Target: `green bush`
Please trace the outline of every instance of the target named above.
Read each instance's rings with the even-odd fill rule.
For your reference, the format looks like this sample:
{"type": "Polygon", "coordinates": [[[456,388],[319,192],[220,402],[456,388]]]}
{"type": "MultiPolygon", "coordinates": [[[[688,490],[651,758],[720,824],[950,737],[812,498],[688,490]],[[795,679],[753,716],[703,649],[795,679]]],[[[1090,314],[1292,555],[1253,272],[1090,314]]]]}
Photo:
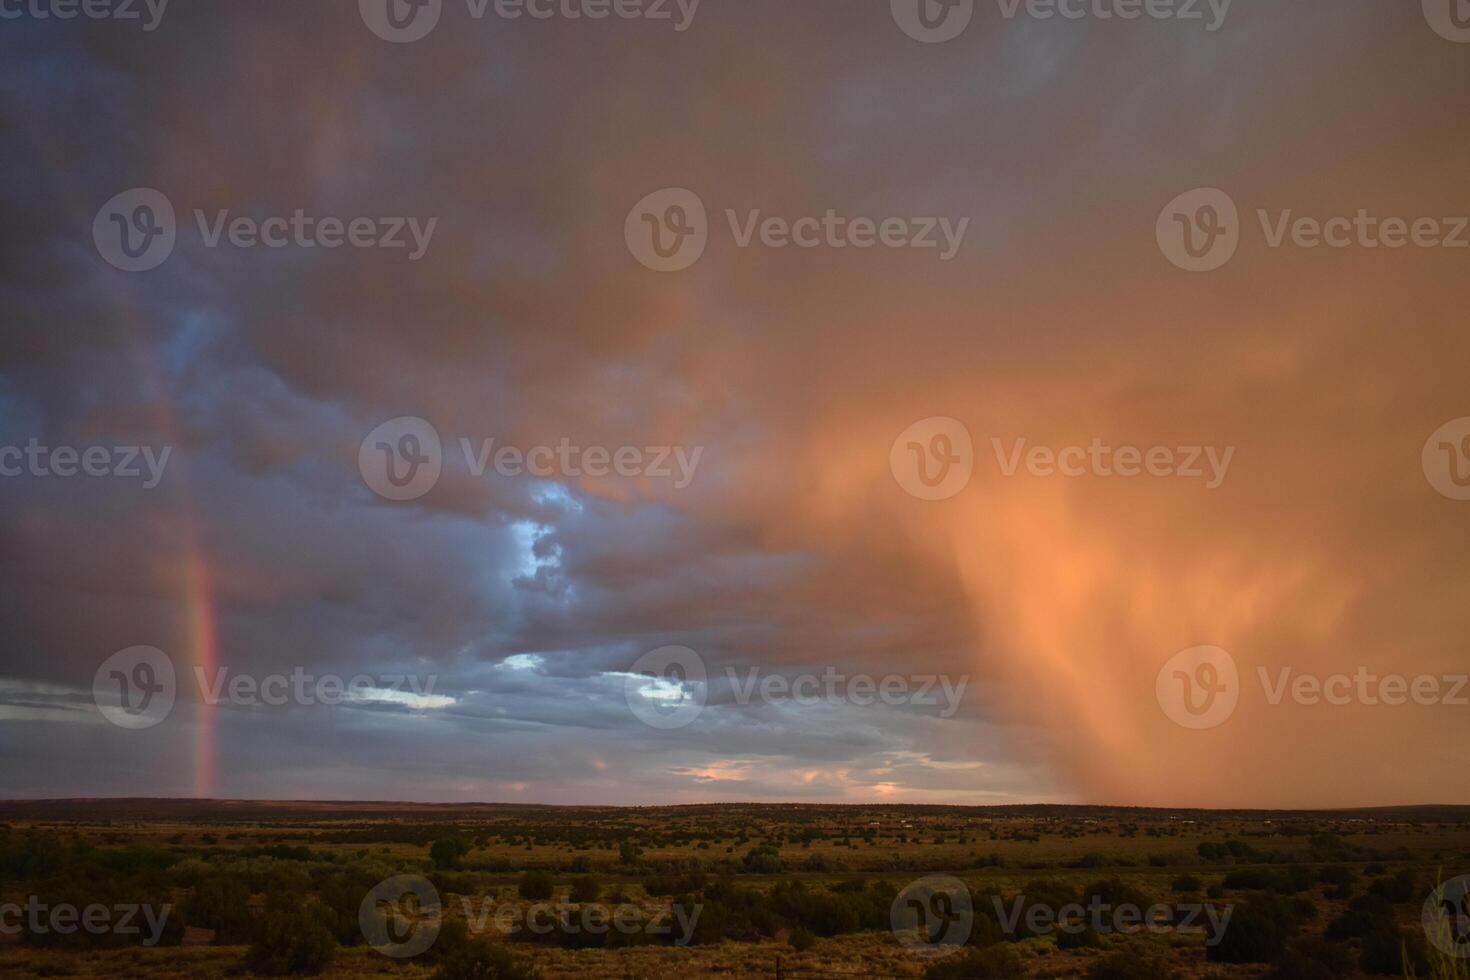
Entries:
{"type": "Polygon", "coordinates": [[[554,886],[551,876],[543,872],[526,871],[522,876],[518,886],[519,895],[522,899],[531,900],[546,900],[552,898],[554,886]]]}
{"type": "Polygon", "coordinates": [[[433,975],[432,980],[535,980],[536,973],[503,947],[480,937],[461,944],[445,955],[438,969],[433,975]]]}
{"type": "Polygon", "coordinates": [[[998,945],[982,948],[969,947],[961,954],[947,957],[932,965],[925,974],[926,980],[1017,980],[1025,980],[1030,974],[1013,947],[1009,945],[998,945]]]}
{"type": "Polygon", "coordinates": [[[1237,907],[1217,945],[1207,947],[1207,960],[1226,963],[1268,963],[1276,961],[1284,956],[1290,925],[1282,909],[1272,903],[1252,902],[1237,907]]]}
{"type": "Polygon", "coordinates": [[[457,868],[462,858],[469,853],[471,846],[467,841],[458,837],[449,837],[436,840],[432,843],[430,850],[430,858],[436,868],[446,870],[457,868]]]}
{"type": "Polygon", "coordinates": [[[598,900],[601,890],[600,886],[596,879],[589,876],[577,878],[573,880],[569,896],[569,900],[574,903],[592,903],[598,900]]]}
{"type": "Polygon", "coordinates": [[[250,892],[245,883],[237,878],[222,875],[202,880],[187,899],[181,904],[180,915],[188,926],[216,931],[215,942],[220,945],[236,945],[250,942],[255,923],[249,909],[250,892]]]}
{"type": "Polygon", "coordinates": [[[1423,934],[1417,930],[1401,929],[1390,922],[1380,920],[1379,925],[1363,937],[1360,953],[1360,965],[1363,972],[1372,975],[1388,975],[1400,977],[1408,975],[1411,969],[1413,975],[1429,972],[1427,946],[1423,934]]]}
{"type": "Polygon", "coordinates": [[[297,897],[273,899],[261,921],[256,940],[246,953],[245,964],[249,970],[259,975],[274,976],[293,974],[319,974],[329,965],[335,954],[337,943],[316,907],[306,908],[297,897]]]}
{"type": "Polygon", "coordinates": [[[1087,973],[1088,980],[1171,980],[1175,975],[1168,965],[1165,955],[1159,950],[1151,946],[1136,945],[1125,948],[1096,962],[1087,973]]]}
{"type": "Polygon", "coordinates": [[[754,848],[745,855],[742,862],[744,872],[752,874],[776,874],[781,872],[783,865],[777,848],[769,845],[762,845],[754,848]]]}
{"type": "Polygon", "coordinates": [[[804,927],[798,927],[789,934],[788,943],[795,951],[802,952],[810,949],[815,945],[816,937],[812,932],[804,927]]]}
{"type": "Polygon", "coordinates": [[[1059,949],[1066,950],[1086,948],[1101,948],[1103,944],[1097,932],[1090,925],[1083,929],[1069,928],[1059,928],[1056,937],[1056,944],[1059,949]]]}

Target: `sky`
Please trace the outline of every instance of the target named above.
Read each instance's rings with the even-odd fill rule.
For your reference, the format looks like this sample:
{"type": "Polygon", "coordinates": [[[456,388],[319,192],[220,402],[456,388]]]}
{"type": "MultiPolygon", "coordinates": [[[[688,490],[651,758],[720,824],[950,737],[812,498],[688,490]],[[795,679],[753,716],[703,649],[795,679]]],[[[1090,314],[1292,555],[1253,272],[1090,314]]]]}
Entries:
{"type": "Polygon", "coordinates": [[[1470,36],[1438,3],[1194,4],[1203,17],[1111,16],[1112,0],[1068,7],[1074,18],[997,0],[927,8],[959,33],[917,22],[917,0],[731,0],[618,6],[642,16],[577,17],[597,0],[520,6],[339,0],[138,6],[141,19],[44,17],[49,0],[0,5],[0,797],[142,796],[638,804],[726,801],[1103,804],[1286,808],[1470,802],[1466,733],[1470,626],[1470,335],[1467,330],[1470,36]],[[350,696],[265,703],[249,687],[290,675],[371,679],[350,696]],[[175,677],[151,710],[136,699],[162,675],[109,659],[144,646],[161,652],[175,677]]]}

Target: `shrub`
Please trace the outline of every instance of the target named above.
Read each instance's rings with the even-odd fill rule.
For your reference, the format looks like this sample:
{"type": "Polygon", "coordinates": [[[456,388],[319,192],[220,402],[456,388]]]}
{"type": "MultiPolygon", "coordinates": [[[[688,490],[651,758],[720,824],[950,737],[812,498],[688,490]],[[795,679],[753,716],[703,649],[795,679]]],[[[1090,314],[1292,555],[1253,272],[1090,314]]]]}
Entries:
{"type": "Polygon", "coordinates": [[[1346,947],[1317,938],[1309,938],[1296,943],[1279,964],[1264,980],[1336,980],[1353,972],[1352,956],[1346,947]]]}
{"type": "Polygon", "coordinates": [[[460,944],[444,957],[439,968],[433,975],[432,980],[535,980],[536,974],[502,946],[493,943],[486,939],[480,938],[460,944]]]}
{"type": "Polygon", "coordinates": [[[1198,893],[1202,888],[1202,882],[1195,876],[1186,874],[1175,878],[1172,884],[1173,891],[1180,893],[1198,893]]]}
{"type": "Polygon", "coordinates": [[[1058,928],[1056,936],[1056,944],[1059,949],[1066,950],[1086,948],[1101,948],[1103,944],[1097,932],[1090,925],[1080,929],[1074,927],[1064,928],[1058,928]]]}
{"type": "Polygon", "coordinates": [[[644,879],[643,888],[646,894],[653,897],[673,896],[684,893],[701,891],[706,887],[707,875],[703,872],[696,871],[674,876],[650,876],[644,879]]]}
{"type": "Polygon", "coordinates": [[[335,954],[337,942],[315,908],[307,909],[298,898],[283,898],[274,900],[274,907],[269,907],[261,921],[256,939],[247,952],[245,962],[248,969],[257,974],[268,976],[295,974],[319,974],[329,965],[335,954]]]}
{"type": "Polygon", "coordinates": [[[1246,869],[1229,872],[1223,880],[1223,887],[1227,889],[1239,889],[1260,890],[1267,887],[1267,877],[1262,871],[1254,869],[1246,869]]]}
{"type": "Polygon", "coordinates": [[[1342,866],[1322,868],[1319,874],[1319,879],[1327,888],[1325,892],[1326,897],[1335,900],[1343,901],[1352,898],[1357,875],[1352,869],[1342,866]]]}
{"type": "Polygon", "coordinates": [[[751,874],[777,874],[783,869],[778,849],[769,845],[762,845],[754,848],[745,855],[742,862],[744,871],[751,874]]]}
{"type": "Polygon", "coordinates": [[[798,927],[791,932],[788,941],[789,945],[798,952],[807,951],[815,945],[816,937],[811,931],[803,927],[798,927]]]}
{"type": "Polygon", "coordinates": [[[1360,965],[1364,973],[1375,975],[1405,976],[1427,972],[1429,968],[1427,949],[1423,934],[1417,930],[1403,930],[1386,920],[1380,920],[1375,928],[1363,937],[1360,953],[1360,965]]]}
{"type": "Polygon", "coordinates": [[[598,900],[601,890],[599,883],[593,877],[582,877],[573,880],[569,896],[569,900],[574,903],[592,903],[598,900]]]}
{"type": "Polygon", "coordinates": [[[1147,910],[1154,902],[1152,896],[1116,878],[1093,883],[1082,892],[1082,904],[1088,905],[1094,897],[1103,904],[1115,909],[1125,905],[1133,906],[1141,910],[1147,910]]]}
{"type": "Polygon", "coordinates": [[[551,898],[553,894],[553,882],[551,876],[543,872],[526,871],[522,876],[518,885],[518,893],[521,898],[529,900],[546,900],[551,898]]]}
{"type": "Polygon", "coordinates": [[[1340,942],[1367,936],[1370,932],[1392,926],[1392,906],[1381,895],[1364,895],[1352,900],[1345,912],[1328,925],[1325,933],[1326,939],[1340,942]]]}
{"type": "Polygon", "coordinates": [[[461,859],[470,852],[470,844],[461,838],[453,837],[437,839],[433,842],[430,849],[430,857],[435,867],[444,870],[454,869],[458,867],[461,859]]]}
{"type": "Polygon", "coordinates": [[[215,942],[221,945],[236,945],[249,942],[255,924],[249,909],[249,890],[245,883],[237,878],[222,875],[202,880],[192,894],[181,904],[180,915],[187,925],[216,931],[215,942]]]}
{"type": "Polygon", "coordinates": [[[1289,926],[1280,911],[1269,903],[1253,901],[1236,908],[1218,943],[1207,948],[1207,960],[1228,963],[1269,963],[1280,959],[1284,955],[1289,926]]]}
{"type": "Polygon", "coordinates": [[[981,980],[1026,980],[1029,974],[1019,956],[1011,945],[998,945],[982,948],[968,947],[963,954],[947,957],[932,965],[925,975],[926,980],[970,980],[975,977],[981,980]]]}
{"type": "Polygon", "coordinates": [[[1412,870],[1405,869],[1390,877],[1380,877],[1371,882],[1368,888],[1369,895],[1378,895],[1395,905],[1413,902],[1417,898],[1416,876],[1412,870]]]}
{"type": "Polygon", "coordinates": [[[1174,975],[1161,951],[1152,947],[1131,946],[1100,960],[1092,966],[1087,975],[1088,980],[1172,980],[1174,975]]]}

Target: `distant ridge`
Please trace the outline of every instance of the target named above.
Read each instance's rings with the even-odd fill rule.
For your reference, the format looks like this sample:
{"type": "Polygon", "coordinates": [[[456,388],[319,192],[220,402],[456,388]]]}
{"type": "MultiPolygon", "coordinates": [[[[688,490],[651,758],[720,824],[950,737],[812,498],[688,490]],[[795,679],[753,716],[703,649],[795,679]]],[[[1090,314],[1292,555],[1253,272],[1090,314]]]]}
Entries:
{"type": "Polygon", "coordinates": [[[338,815],[343,818],[395,816],[400,818],[465,819],[498,811],[531,811],[600,813],[719,810],[729,812],[757,812],[799,809],[812,812],[869,810],[890,813],[949,814],[996,819],[1012,818],[1037,819],[1124,818],[1138,820],[1188,819],[1193,817],[1251,819],[1348,819],[1424,823],[1470,823],[1470,805],[1428,804],[1373,807],[1277,810],[1248,808],[1222,809],[1117,806],[1081,804],[947,805],[873,803],[711,803],[641,806],[579,805],[486,802],[466,803],[423,803],[396,801],[227,800],[152,798],[92,798],[0,800],[0,820],[215,820],[277,817],[294,812],[317,817],[338,815]]]}

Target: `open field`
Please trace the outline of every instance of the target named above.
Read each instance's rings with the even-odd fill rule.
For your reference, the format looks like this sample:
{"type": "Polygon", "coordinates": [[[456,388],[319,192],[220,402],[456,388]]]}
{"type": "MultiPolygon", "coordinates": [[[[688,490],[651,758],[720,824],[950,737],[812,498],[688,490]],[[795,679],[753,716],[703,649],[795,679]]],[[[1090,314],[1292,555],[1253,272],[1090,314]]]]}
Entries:
{"type": "Polygon", "coordinates": [[[886,976],[1237,977],[1383,974],[1456,963],[1422,941],[1421,910],[1437,883],[1470,870],[1470,809],[1443,807],[1324,812],[1217,812],[1045,806],[997,807],[745,805],[637,808],[133,801],[4,803],[2,901],[18,908],[5,917],[0,976],[221,977],[296,971],[332,977],[577,977],[800,976],[815,970],[886,976]],[[51,911],[145,905],[139,929],[66,927],[51,911]],[[894,926],[893,911],[906,907],[937,910],[922,934],[894,926]],[[453,961],[454,949],[508,950],[502,967],[453,961]],[[971,912],[933,904],[935,875],[953,882],[945,904],[962,892],[971,912]],[[440,903],[405,900],[405,882],[427,882],[440,903]],[[389,931],[367,942],[363,902],[389,931]],[[1130,906],[1152,911],[1147,928],[1114,914],[1130,906]],[[433,935],[428,949],[400,958],[417,936],[433,935]],[[373,887],[392,878],[399,884],[371,900],[373,887]]]}

